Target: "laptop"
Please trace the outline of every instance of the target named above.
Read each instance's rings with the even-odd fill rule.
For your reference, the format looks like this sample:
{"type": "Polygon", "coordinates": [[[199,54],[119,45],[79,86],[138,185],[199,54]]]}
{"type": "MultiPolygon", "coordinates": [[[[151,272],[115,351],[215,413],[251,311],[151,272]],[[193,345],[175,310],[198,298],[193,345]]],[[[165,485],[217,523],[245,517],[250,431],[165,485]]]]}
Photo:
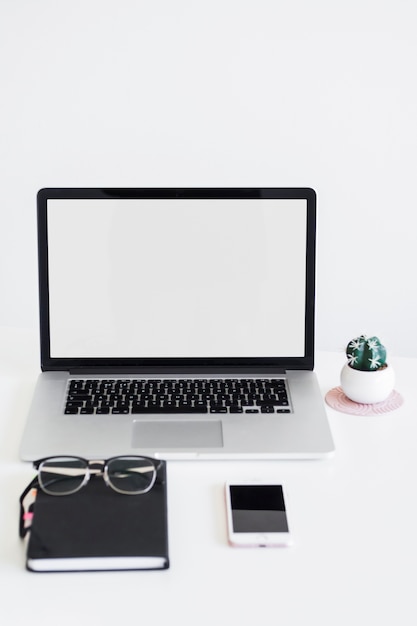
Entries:
{"type": "Polygon", "coordinates": [[[20,448],[21,459],[29,461],[52,455],[75,455],[90,459],[104,459],[116,455],[141,454],[164,459],[267,459],[322,458],[335,450],[323,401],[314,371],[314,335],[316,192],[308,188],[135,188],[40,189],[37,198],[39,269],[41,372],[37,381],[20,448]]]}

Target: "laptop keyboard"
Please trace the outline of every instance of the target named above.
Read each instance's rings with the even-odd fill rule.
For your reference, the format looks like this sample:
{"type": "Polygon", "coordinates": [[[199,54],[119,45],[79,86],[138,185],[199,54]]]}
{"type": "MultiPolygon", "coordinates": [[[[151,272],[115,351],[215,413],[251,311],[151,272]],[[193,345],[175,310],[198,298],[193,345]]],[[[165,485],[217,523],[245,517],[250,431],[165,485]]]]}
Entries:
{"type": "Polygon", "coordinates": [[[65,407],[65,414],[164,414],[187,413],[191,414],[202,413],[290,413],[286,384],[284,379],[269,378],[265,379],[147,379],[70,380],[65,407]]]}

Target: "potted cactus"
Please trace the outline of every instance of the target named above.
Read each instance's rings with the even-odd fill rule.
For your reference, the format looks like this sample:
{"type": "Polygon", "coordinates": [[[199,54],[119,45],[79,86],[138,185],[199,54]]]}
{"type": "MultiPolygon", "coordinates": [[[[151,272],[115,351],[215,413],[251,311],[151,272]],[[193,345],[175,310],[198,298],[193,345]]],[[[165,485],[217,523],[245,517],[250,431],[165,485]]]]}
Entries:
{"type": "Polygon", "coordinates": [[[355,402],[369,404],[381,402],[388,398],[394,387],[395,377],[393,369],[386,363],[386,349],[381,343],[378,337],[370,337],[361,335],[348,343],[346,350],[347,362],[342,369],[341,376],[341,387],[346,396],[355,402]]]}

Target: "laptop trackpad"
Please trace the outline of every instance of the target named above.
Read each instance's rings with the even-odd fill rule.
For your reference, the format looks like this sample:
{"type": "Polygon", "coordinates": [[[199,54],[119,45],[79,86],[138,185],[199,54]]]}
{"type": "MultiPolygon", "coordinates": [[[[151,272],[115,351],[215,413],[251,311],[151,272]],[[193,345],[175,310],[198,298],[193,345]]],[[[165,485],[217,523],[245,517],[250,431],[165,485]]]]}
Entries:
{"type": "Polygon", "coordinates": [[[220,421],[174,420],[157,420],[153,421],[134,421],[133,426],[132,447],[145,448],[182,448],[223,447],[222,425],[220,421]]]}

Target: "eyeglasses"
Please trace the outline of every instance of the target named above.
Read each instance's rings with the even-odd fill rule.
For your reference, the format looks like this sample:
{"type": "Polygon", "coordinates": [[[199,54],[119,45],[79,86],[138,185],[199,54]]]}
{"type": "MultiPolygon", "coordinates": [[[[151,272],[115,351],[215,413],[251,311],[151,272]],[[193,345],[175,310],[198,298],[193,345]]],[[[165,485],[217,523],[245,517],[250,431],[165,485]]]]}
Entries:
{"type": "Polygon", "coordinates": [[[20,497],[21,514],[20,519],[20,536],[24,537],[28,529],[27,519],[31,517],[30,508],[29,513],[25,514],[24,507],[24,500],[32,489],[39,487],[47,494],[55,496],[67,496],[75,493],[85,486],[91,477],[102,476],[107,486],[111,487],[115,491],[124,495],[140,495],[149,492],[155,484],[160,461],[149,457],[131,455],[114,457],[104,461],[89,461],[82,458],[71,456],[58,456],[42,459],[34,462],[34,468],[38,470],[38,474],[26,488],[20,497]]]}

